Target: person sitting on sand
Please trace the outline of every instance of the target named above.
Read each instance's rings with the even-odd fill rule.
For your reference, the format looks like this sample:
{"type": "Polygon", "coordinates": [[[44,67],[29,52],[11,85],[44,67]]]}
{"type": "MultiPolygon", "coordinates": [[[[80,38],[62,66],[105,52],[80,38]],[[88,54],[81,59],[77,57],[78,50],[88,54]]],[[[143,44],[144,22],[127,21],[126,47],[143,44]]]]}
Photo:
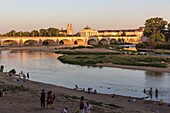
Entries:
{"type": "Polygon", "coordinates": [[[93,88],[88,88],[88,91],[86,92],[91,93],[93,88]]]}
{"type": "Polygon", "coordinates": [[[68,108],[66,106],[62,111],[61,113],[68,113],[68,108]]]}
{"type": "Polygon", "coordinates": [[[26,79],[26,75],[24,74],[23,74],[23,79],[24,83],[26,79]]]}
{"type": "Polygon", "coordinates": [[[92,109],[93,111],[93,106],[88,102],[86,102],[85,113],[91,113],[92,109]]]}
{"type": "Polygon", "coordinates": [[[75,87],[76,91],[78,88],[78,86],[76,84],[75,87]]]}
{"type": "Polygon", "coordinates": [[[163,100],[161,99],[159,103],[159,105],[161,105],[162,107],[163,103],[163,100]]]}
{"type": "Polygon", "coordinates": [[[116,97],[115,96],[115,94],[112,94],[112,98],[116,97]]]}
{"type": "Polygon", "coordinates": [[[97,94],[97,90],[95,88],[94,93],[95,94],[97,94]]]}

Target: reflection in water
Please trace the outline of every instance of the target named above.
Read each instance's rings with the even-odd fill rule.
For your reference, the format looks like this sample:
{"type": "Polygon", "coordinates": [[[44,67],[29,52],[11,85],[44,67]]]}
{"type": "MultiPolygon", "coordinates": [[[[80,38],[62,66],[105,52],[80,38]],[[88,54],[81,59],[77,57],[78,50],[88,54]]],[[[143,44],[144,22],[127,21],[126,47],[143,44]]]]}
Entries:
{"type": "Polygon", "coordinates": [[[32,52],[28,51],[24,52],[18,51],[10,52],[12,51],[2,51],[0,55],[0,64],[5,66],[5,71],[8,71],[14,68],[18,72],[22,71],[26,73],[29,72],[30,74],[30,79],[33,80],[56,85],[72,88],[77,84],[79,87],[87,89],[89,87],[94,88],[92,89],[97,89],[97,92],[110,94],[114,94],[112,93],[128,96],[140,97],[144,97],[148,95],[143,94],[143,90],[145,87],[147,91],[150,87],[152,87],[154,91],[157,87],[159,91],[159,93],[158,100],[162,99],[165,101],[170,102],[170,96],[169,98],[170,92],[170,76],[166,73],[149,72],[133,70],[114,68],[96,67],[84,66],[70,65],[61,63],[61,62],[56,58],[60,56],[59,54],[40,52],[32,52]]]}
{"type": "Polygon", "coordinates": [[[150,76],[159,77],[159,78],[165,75],[163,74],[165,73],[153,71],[145,71],[145,75],[150,76]]]}

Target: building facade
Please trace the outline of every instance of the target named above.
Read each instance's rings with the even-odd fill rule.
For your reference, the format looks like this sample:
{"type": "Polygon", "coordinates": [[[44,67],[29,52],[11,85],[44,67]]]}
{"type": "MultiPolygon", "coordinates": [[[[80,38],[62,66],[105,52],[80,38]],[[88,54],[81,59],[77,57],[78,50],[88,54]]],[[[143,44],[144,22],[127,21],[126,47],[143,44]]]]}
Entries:
{"type": "Polygon", "coordinates": [[[95,36],[99,36],[98,31],[93,29],[88,26],[86,27],[78,33],[81,35],[79,36],[84,37],[88,37],[95,36]]]}

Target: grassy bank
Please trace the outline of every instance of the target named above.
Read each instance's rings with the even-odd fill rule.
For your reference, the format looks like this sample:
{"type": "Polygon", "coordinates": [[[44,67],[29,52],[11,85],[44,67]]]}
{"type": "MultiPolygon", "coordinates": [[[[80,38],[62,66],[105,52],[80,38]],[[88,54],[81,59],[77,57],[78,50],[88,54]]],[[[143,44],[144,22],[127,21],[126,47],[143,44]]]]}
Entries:
{"type": "Polygon", "coordinates": [[[72,55],[70,54],[68,55],[60,56],[59,59],[61,62],[70,64],[85,65],[94,65],[100,63],[109,63],[123,65],[140,66],[147,66],[152,67],[167,68],[168,66],[169,61],[170,63],[170,58],[165,57],[151,56],[132,55],[111,55],[113,54],[107,55],[106,54],[104,55],[100,54],[100,55],[85,54],[81,55],[76,54],[72,55]]]}

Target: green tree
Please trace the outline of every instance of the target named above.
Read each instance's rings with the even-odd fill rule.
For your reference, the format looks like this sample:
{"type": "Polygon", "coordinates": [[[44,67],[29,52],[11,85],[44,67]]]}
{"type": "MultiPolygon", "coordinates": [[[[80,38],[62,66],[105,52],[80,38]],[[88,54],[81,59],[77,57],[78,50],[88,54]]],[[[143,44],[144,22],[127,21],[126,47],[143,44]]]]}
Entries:
{"type": "Polygon", "coordinates": [[[164,18],[160,18],[156,17],[157,18],[151,18],[147,20],[146,19],[145,26],[144,35],[148,37],[149,37],[150,43],[150,44],[154,46],[160,44],[158,43],[163,42],[165,41],[165,37],[164,33],[163,33],[166,27],[167,23],[168,22],[162,19],[164,18]]]}
{"type": "Polygon", "coordinates": [[[43,37],[47,36],[47,30],[45,29],[40,29],[39,32],[39,36],[43,37]]]}
{"type": "Polygon", "coordinates": [[[15,36],[18,37],[22,37],[23,36],[23,32],[21,30],[20,32],[16,32],[15,36]]]}
{"type": "Polygon", "coordinates": [[[10,33],[10,34],[13,38],[14,36],[15,38],[16,32],[15,30],[11,30],[10,33]]]}
{"type": "Polygon", "coordinates": [[[30,37],[31,36],[30,32],[23,32],[23,36],[26,37],[30,37]]]}
{"type": "Polygon", "coordinates": [[[39,32],[37,30],[33,30],[31,33],[31,36],[34,37],[39,37],[39,32]]]}
{"type": "Polygon", "coordinates": [[[170,42],[170,22],[167,27],[167,29],[166,40],[170,42]]]}
{"type": "Polygon", "coordinates": [[[52,37],[53,36],[59,36],[59,29],[55,28],[49,28],[48,30],[47,28],[48,36],[52,37]]]}

